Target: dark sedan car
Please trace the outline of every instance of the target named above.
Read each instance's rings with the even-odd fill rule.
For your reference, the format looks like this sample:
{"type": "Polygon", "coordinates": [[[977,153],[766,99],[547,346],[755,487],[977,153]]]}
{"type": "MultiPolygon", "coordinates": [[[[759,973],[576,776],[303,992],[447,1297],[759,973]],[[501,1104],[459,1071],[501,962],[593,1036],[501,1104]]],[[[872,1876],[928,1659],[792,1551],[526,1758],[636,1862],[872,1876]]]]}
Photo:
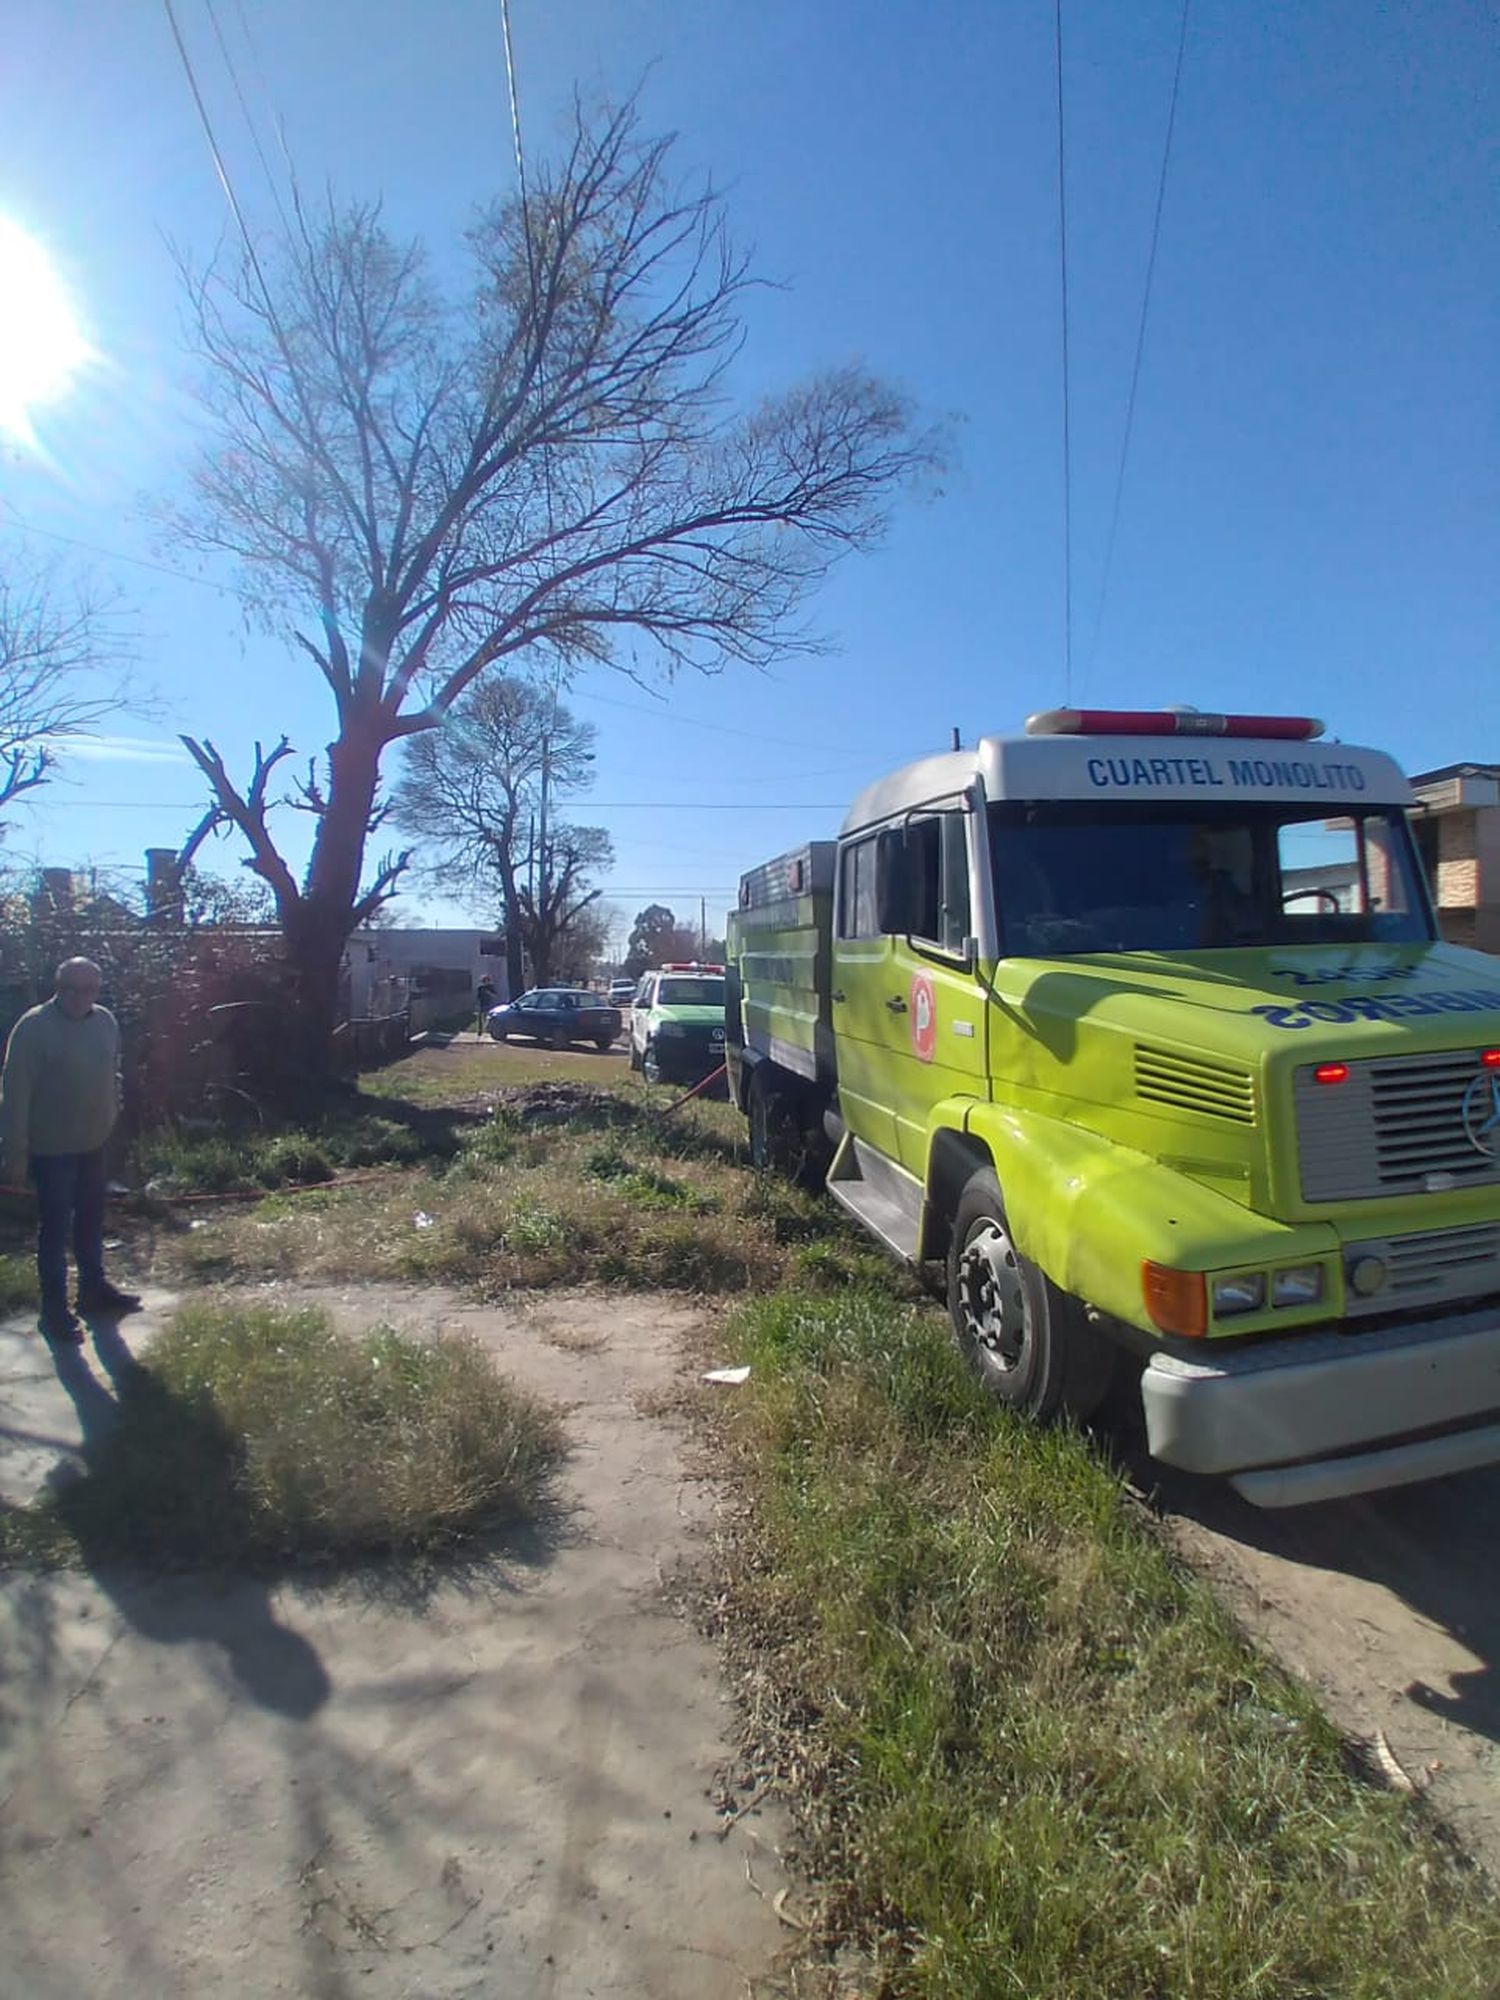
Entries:
{"type": "Polygon", "coordinates": [[[552,988],[531,990],[513,1002],[492,1008],[486,1018],[491,1037],[502,1042],[513,1036],[532,1039],[562,1049],[577,1041],[592,1041],[599,1050],[607,1050],[621,1033],[622,1017],[618,1010],[587,990],[552,988]]]}

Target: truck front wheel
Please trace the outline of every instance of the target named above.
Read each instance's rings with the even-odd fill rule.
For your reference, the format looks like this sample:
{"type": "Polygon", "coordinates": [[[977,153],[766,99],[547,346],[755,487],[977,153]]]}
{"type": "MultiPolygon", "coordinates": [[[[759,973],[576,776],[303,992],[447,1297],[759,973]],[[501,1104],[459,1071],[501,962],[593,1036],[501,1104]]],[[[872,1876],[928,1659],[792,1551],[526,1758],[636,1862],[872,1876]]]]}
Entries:
{"type": "Polygon", "coordinates": [[[1114,1350],[1085,1320],[1079,1303],[1065,1294],[1016,1248],[1009,1231],[998,1183],[993,1173],[985,1169],[971,1176],[959,1201],[947,1259],[949,1311],[961,1351],[984,1386],[1002,1403],[1043,1423],[1064,1414],[1083,1420],[1093,1413],[1107,1394],[1114,1372],[1114,1350]]]}
{"type": "Polygon", "coordinates": [[[760,1171],[773,1171],[793,1181],[802,1181],[808,1172],[808,1148],[795,1105],[789,1093],[777,1088],[763,1068],[757,1067],[750,1076],[747,1098],[751,1166],[760,1171]]]}

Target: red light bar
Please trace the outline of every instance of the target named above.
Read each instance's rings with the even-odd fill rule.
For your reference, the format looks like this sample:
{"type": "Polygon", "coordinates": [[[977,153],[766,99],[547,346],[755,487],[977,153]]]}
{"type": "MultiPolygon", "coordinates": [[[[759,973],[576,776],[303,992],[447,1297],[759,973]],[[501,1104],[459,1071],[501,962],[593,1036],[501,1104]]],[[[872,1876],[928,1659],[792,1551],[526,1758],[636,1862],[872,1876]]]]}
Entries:
{"type": "Polygon", "coordinates": [[[1027,735],[1086,735],[1243,737],[1276,740],[1308,740],[1323,734],[1324,724],[1317,718],[1236,714],[1205,714],[1191,709],[1160,711],[1120,711],[1097,709],[1058,709],[1034,714],[1025,722],[1027,735]]]}
{"type": "Polygon", "coordinates": [[[1340,1062],[1330,1062],[1317,1065],[1314,1071],[1314,1081],[1321,1085],[1341,1084],[1348,1079],[1349,1073],[1348,1065],[1340,1062]]]}
{"type": "Polygon", "coordinates": [[[1480,1057],[1481,1065],[1486,1068],[1500,1068],[1500,1049],[1487,1049],[1482,1052],[1480,1057]]]}

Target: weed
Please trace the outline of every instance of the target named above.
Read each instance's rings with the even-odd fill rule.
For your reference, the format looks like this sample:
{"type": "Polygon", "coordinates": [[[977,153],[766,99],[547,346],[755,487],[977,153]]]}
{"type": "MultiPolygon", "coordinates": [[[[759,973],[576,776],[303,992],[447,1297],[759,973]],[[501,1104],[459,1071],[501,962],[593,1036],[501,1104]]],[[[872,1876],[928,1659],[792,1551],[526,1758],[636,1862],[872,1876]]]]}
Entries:
{"type": "Polygon", "coordinates": [[[275,1138],[260,1152],[255,1164],[256,1175],[268,1188],[326,1182],[333,1178],[334,1168],[324,1147],[315,1140],[298,1134],[287,1133],[275,1138]]]}
{"type": "Polygon", "coordinates": [[[36,1268],[32,1257],[18,1253],[14,1254],[0,1254],[0,1313],[7,1313],[31,1308],[38,1303],[36,1268]]]}
{"type": "Polygon", "coordinates": [[[239,1193],[329,1181],[337,1169],[414,1164],[424,1159],[445,1160],[459,1149],[449,1121],[429,1122],[424,1129],[393,1118],[344,1110],[327,1114],[304,1127],[278,1130],[252,1126],[205,1134],[165,1127],[140,1140],[134,1162],[150,1191],[170,1197],[187,1193],[239,1193]]]}
{"type": "Polygon", "coordinates": [[[731,1563],[731,1629],[754,1629],[785,1724],[785,1761],[809,1773],[797,1799],[808,1855],[842,1924],[881,1961],[875,1986],[894,2000],[980,2000],[997,1993],[1162,2000],[1191,1995],[1481,1995],[1491,1991],[1500,1915],[1407,1804],[1359,1783],[1310,1695],[1241,1641],[1206,1587],[1183,1573],[1078,1436],[1026,1428],[982,1398],[934,1315],[852,1292],[832,1301],[785,1295],[743,1307],[736,1326],[753,1374],[740,1419],[744,1469],[757,1494],[755,1545],[731,1563]]]}
{"type": "Polygon", "coordinates": [[[507,1246],[516,1251],[541,1251],[561,1247],[569,1241],[569,1226],[566,1219],[534,1196],[522,1195],[511,1210],[504,1225],[503,1239],[507,1246]]]}
{"type": "Polygon", "coordinates": [[[86,1473],[32,1506],[0,1515],[0,1554],[15,1560],[145,1561],[154,1564],[274,1565],[433,1550],[501,1523],[533,1517],[543,1505],[563,1448],[557,1419],[546,1407],[502,1381],[477,1343],[451,1336],[420,1343],[383,1327],[356,1341],[341,1336],[322,1312],[206,1301],[181,1309],[121,1390],[116,1421],[89,1447],[86,1473]]]}
{"type": "Polygon", "coordinates": [[[594,1149],[584,1163],[585,1171],[594,1177],[610,1183],[634,1205],[646,1209],[679,1210],[698,1215],[716,1213],[721,1205],[717,1196],[706,1193],[653,1167],[634,1165],[615,1145],[594,1149]]]}

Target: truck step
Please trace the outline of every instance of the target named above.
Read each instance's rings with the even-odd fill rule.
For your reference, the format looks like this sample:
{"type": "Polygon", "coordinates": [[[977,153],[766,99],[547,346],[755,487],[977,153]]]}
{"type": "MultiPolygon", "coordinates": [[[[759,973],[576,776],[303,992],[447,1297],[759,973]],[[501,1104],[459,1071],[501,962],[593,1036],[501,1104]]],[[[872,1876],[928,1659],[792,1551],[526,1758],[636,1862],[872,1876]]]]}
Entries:
{"type": "Polygon", "coordinates": [[[835,1155],[826,1183],[828,1191],[852,1216],[904,1261],[916,1262],[920,1231],[922,1192],[919,1182],[846,1131],[835,1155]]]}

